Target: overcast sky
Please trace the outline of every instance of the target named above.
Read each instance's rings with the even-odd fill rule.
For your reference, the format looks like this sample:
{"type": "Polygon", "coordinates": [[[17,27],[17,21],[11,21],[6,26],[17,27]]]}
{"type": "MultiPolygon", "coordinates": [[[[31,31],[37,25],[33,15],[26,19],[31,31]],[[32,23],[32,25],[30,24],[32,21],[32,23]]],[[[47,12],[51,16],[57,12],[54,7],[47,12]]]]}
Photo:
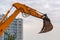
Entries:
{"type": "Polygon", "coordinates": [[[60,0],[0,0],[0,14],[4,14],[8,11],[6,10],[9,10],[13,3],[18,2],[22,3],[31,7],[45,14],[46,12],[49,18],[50,18],[52,23],[54,27],[52,31],[47,33],[42,34],[38,34],[38,33],[41,29],[43,25],[41,24],[43,24],[41,19],[40,19],[30,16],[26,18],[24,18],[21,16],[21,14],[18,15],[17,18],[23,18],[23,20],[24,21],[23,24],[23,40],[60,40],[60,0]]]}

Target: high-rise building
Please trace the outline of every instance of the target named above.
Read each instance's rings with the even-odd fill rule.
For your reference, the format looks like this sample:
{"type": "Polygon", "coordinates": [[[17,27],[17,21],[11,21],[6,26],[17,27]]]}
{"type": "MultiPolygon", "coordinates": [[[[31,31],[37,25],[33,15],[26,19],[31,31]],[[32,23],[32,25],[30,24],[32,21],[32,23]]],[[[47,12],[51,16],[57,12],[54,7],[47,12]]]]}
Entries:
{"type": "Polygon", "coordinates": [[[17,18],[19,19],[16,19],[12,22],[3,35],[0,39],[5,40],[13,39],[14,40],[14,39],[17,40],[23,40],[23,20],[21,18],[17,18]]]}

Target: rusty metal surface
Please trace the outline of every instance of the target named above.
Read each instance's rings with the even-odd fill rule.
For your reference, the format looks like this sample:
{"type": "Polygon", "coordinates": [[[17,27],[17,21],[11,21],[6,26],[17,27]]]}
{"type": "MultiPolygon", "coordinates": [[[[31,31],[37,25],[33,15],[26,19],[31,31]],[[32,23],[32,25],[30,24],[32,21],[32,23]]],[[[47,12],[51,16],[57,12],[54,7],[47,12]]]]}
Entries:
{"type": "Polygon", "coordinates": [[[45,33],[51,31],[53,28],[53,26],[50,20],[47,16],[48,15],[44,15],[47,17],[44,19],[43,20],[43,27],[39,33],[45,33]]]}

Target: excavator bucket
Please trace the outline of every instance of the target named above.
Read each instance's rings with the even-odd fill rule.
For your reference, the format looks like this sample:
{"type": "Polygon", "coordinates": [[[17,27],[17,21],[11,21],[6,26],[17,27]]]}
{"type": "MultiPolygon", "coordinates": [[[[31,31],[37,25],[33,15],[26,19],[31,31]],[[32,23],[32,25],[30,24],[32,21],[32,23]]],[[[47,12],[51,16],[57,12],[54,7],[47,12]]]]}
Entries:
{"type": "Polygon", "coordinates": [[[53,26],[50,20],[47,16],[48,15],[44,14],[45,18],[43,20],[43,27],[39,33],[45,33],[51,31],[53,28],[53,26]]]}

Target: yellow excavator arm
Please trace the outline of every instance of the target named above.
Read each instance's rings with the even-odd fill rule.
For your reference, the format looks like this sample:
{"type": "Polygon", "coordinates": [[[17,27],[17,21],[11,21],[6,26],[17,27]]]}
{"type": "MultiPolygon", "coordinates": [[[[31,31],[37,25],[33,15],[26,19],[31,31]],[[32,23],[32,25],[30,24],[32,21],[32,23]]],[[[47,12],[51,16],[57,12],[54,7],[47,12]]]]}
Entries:
{"type": "Polygon", "coordinates": [[[44,33],[50,31],[53,27],[49,19],[46,15],[47,14],[44,14],[40,12],[38,12],[38,11],[27,6],[23,4],[19,3],[14,3],[12,6],[16,8],[16,9],[12,15],[7,18],[6,18],[8,14],[10,11],[9,9],[7,13],[6,14],[5,16],[4,14],[4,16],[0,22],[0,37],[2,35],[12,22],[15,18],[20,12],[33,16],[38,18],[43,19],[43,24],[44,22],[43,26],[44,25],[41,31],[38,33],[44,33]],[[48,25],[45,23],[47,22],[49,25],[48,25]],[[47,25],[48,27],[46,27],[47,25]],[[46,24],[46,26],[45,25],[46,24]]]}

